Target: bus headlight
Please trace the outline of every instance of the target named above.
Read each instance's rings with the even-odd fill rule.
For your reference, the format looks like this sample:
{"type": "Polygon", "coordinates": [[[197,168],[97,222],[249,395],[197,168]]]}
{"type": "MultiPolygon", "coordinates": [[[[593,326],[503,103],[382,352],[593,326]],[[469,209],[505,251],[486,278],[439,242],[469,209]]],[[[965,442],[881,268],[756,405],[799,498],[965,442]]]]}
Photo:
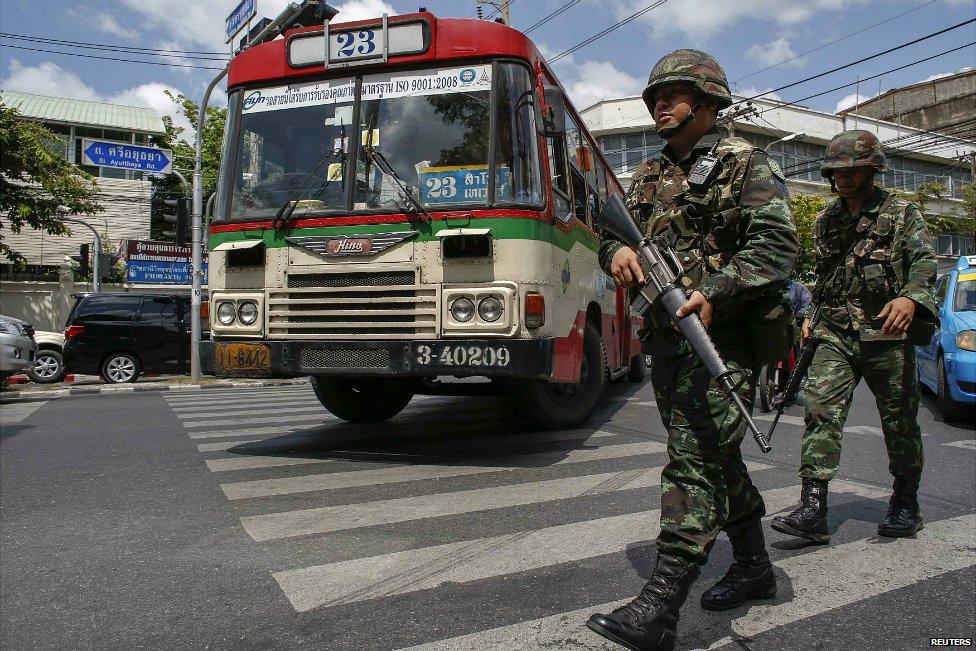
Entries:
{"type": "Polygon", "coordinates": [[[456,299],[451,305],[450,308],[451,315],[457,322],[464,323],[470,321],[474,315],[475,307],[473,301],[464,297],[456,299]]]}
{"type": "Polygon", "coordinates": [[[481,300],[478,305],[478,314],[485,322],[495,322],[501,317],[504,310],[503,305],[499,299],[493,296],[489,296],[481,300]]]}
{"type": "Polygon", "coordinates": [[[258,308],[256,302],[252,301],[244,301],[238,308],[237,315],[241,323],[246,326],[254,324],[258,316],[258,308]]]}
{"type": "Polygon", "coordinates": [[[234,323],[237,315],[234,303],[229,301],[224,301],[219,304],[217,312],[217,319],[220,324],[225,326],[229,326],[234,323]]]}

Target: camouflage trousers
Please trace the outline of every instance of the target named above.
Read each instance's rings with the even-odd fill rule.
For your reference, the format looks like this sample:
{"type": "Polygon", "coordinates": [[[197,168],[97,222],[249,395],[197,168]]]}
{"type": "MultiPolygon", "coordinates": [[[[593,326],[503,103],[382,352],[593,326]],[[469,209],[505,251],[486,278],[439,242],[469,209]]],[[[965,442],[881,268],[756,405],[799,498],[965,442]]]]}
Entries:
{"type": "Polygon", "coordinates": [[[800,477],[829,480],[835,476],[840,462],[842,433],[856,386],[863,377],[875,397],[889,459],[889,470],[894,477],[910,476],[921,472],[923,464],[923,445],[917,415],[920,398],[914,347],[906,341],[860,341],[856,332],[835,330],[822,325],[817,327],[815,334],[821,340],[810,367],[805,390],[806,411],[805,416],[806,429],[802,438],[800,477]]]}
{"type": "MultiPolygon", "coordinates": [[[[654,357],[653,362],[652,381],[662,420],[668,432],[669,461],[662,473],[661,496],[661,529],[657,541],[658,552],[680,558],[696,565],[703,565],[714,542],[721,531],[733,534],[755,522],[766,513],[762,497],[751,481],[739,450],[746,430],[744,421],[724,392],[715,382],[686,342],[681,342],[678,356],[654,357]]],[[[738,392],[747,405],[751,404],[752,388],[751,353],[748,349],[733,345],[718,347],[730,369],[743,372],[746,379],[738,392]]]]}

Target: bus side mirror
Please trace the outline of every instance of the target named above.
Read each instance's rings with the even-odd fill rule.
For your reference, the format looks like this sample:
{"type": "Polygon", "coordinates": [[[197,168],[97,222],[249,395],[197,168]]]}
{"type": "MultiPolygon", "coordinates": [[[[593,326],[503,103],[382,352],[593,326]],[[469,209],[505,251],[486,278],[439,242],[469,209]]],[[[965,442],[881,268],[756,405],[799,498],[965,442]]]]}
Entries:
{"type": "Polygon", "coordinates": [[[543,124],[543,135],[550,137],[557,137],[562,135],[566,132],[565,123],[565,110],[564,105],[565,99],[563,91],[559,87],[547,85],[543,87],[544,98],[543,99],[542,120],[543,124]]]}

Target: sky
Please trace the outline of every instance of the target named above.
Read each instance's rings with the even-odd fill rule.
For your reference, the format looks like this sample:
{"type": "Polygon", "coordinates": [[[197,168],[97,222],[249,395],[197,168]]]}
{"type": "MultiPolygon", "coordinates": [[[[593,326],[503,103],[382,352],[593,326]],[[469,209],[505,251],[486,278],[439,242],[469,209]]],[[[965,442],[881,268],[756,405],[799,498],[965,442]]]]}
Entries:
{"type": "MultiPolygon", "coordinates": [[[[779,87],[922,37],[976,16],[976,0],[664,0],[582,0],[529,34],[549,59],[653,3],[660,5],[556,63],[554,70],[580,110],[602,99],[640,94],[652,66],[663,54],[687,46],[708,51],[722,63],[736,93],[748,96],[779,87]]],[[[224,19],[237,0],[77,0],[67,3],[44,0],[3,0],[0,4],[0,31],[6,34],[165,50],[224,52],[224,19]]],[[[151,107],[166,115],[175,115],[175,107],[164,91],[180,92],[199,100],[215,70],[109,61],[3,47],[0,51],[0,89],[151,107]]],[[[976,41],[976,23],[970,24],[858,65],[768,96],[788,102],[897,68],[976,41]]],[[[976,65],[976,47],[972,46],[802,103],[812,108],[833,113],[880,92],[945,75],[976,65]]],[[[476,0],[337,0],[330,3],[341,10],[335,22],[416,11],[421,4],[440,17],[476,17],[476,0]]],[[[510,0],[511,26],[524,31],[570,1],[566,0],[510,0]]],[[[171,57],[138,56],[3,38],[1,44],[199,66],[221,66],[217,61],[171,57]]],[[[258,16],[276,17],[288,0],[257,0],[258,16]]],[[[225,102],[225,94],[217,92],[215,103],[225,102]]]]}

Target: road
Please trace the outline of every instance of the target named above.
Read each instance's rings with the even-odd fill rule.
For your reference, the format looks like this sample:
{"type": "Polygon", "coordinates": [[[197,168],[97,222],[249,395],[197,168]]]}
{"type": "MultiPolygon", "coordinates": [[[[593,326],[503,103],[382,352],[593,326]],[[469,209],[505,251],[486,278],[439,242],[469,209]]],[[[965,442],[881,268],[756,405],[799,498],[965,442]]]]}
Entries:
{"type": "MultiPolygon", "coordinates": [[[[614,385],[588,428],[558,433],[529,432],[498,398],[417,397],[399,417],[381,426],[350,426],[327,416],[306,386],[78,396],[0,406],[0,627],[6,649],[76,648],[613,649],[582,626],[588,615],[636,595],[653,566],[665,438],[649,385],[614,385]]],[[[927,527],[914,539],[888,540],[875,535],[891,487],[874,399],[860,387],[847,428],[841,472],[830,488],[831,546],[808,547],[765,527],[780,585],[776,599],[724,613],[706,613],[697,604],[700,593],[722,575],[731,559],[728,541],[721,536],[681,615],[678,646],[683,649],[928,649],[930,638],[976,638],[974,599],[976,580],[976,447],[972,424],[947,424],[934,417],[934,404],[926,397],[921,416],[927,463],[920,497],[927,527]]],[[[794,508],[800,491],[796,470],[803,408],[793,407],[774,440],[774,452],[764,456],[750,439],[743,449],[770,516],[794,508]]]]}

